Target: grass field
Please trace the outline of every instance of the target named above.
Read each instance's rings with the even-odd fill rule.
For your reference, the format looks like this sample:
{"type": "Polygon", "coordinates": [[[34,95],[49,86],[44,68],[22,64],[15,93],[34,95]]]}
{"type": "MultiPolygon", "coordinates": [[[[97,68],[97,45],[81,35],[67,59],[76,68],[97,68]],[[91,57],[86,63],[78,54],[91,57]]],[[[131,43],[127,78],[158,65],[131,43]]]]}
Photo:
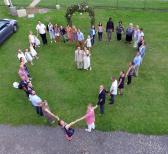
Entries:
{"type": "MultiPolygon", "coordinates": [[[[146,8],[163,9],[168,9],[168,1],[166,0],[87,0],[88,4],[94,6],[105,6],[120,7],[137,8],[146,8]]],[[[53,9],[57,3],[62,5],[67,6],[74,3],[79,3],[83,0],[42,0],[39,4],[39,6],[48,7],[52,7],[53,9]]],[[[13,4],[18,5],[24,6],[28,5],[33,1],[31,0],[23,0],[25,1],[17,0],[12,0],[13,4]]]]}
{"type": "MultiPolygon", "coordinates": [[[[167,23],[168,13],[161,12],[157,12],[109,10],[104,10],[95,10],[96,14],[96,22],[101,21],[105,24],[109,16],[113,17],[115,24],[122,19],[125,26],[130,22],[138,24],[144,28],[148,49],[140,71],[139,77],[134,79],[131,86],[125,88],[123,97],[118,96],[116,100],[116,104],[112,106],[108,106],[108,98],[106,103],[104,116],[98,116],[99,111],[97,109],[96,125],[98,130],[108,131],[117,130],[126,131],[134,133],[155,134],[164,134],[168,133],[168,89],[167,70],[168,66],[167,61],[168,54],[167,49],[168,38],[167,31],[167,23]]],[[[40,59],[36,61],[34,66],[29,66],[31,74],[33,78],[33,84],[38,95],[44,99],[47,99],[52,110],[60,115],[64,119],[69,122],[85,113],[88,102],[97,102],[98,85],[104,84],[108,90],[111,84],[110,78],[113,74],[118,78],[120,70],[126,70],[128,62],[133,58],[135,52],[131,45],[124,44],[124,41],[120,42],[115,41],[114,36],[111,44],[107,45],[105,41],[96,44],[93,49],[92,60],[92,64],[93,70],[88,72],[76,70],[74,66],[74,45],[61,43],[55,44],[50,44],[47,46],[39,48],[40,59]]],[[[22,91],[12,88],[12,83],[19,80],[17,73],[19,64],[16,58],[16,52],[17,48],[25,49],[28,45],[27,35],[29,30],[35,31],[35,26],[38,20],[40,20],[47,24],[49,20],[50,22],[66,25],[66,21],[64,17],[65,11],[61,10],[42,15],[36,15],[35,19],[17,18],[19,25],[19,31],[7,40],[0,48],[0,123],[5,124],[19,125],[26,124],[44,125],[46,123],[43,118],[38,117],[22,91]]],[[[87,35],[89,27],[88,15],[81,15],[76,14],[73,18],[74,24],[80,28],[87,35]]],[[[1,7],[0,12],[0,18],[13,18],[7,12],[5,8],[1,7]]],[[[75,127],[85,127],[85,122],[80,122],[75,127]]]]}

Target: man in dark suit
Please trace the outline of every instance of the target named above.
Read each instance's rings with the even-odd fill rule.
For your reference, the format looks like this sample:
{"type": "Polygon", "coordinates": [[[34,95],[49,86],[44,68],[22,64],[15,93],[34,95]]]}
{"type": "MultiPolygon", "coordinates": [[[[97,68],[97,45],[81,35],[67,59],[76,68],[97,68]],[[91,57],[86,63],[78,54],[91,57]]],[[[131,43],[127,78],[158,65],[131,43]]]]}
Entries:
{"type": "Polygon", "coordinates": [[[104,107],[106,96],[106,90],[105,90],[103,85],[100,85],[98,99],[98,103],[97,104],[99,105],[100,109],[100,113],[103,114],[104,114],[104,107]]]}
{"type": "Polygon", "coordinates": [[[109,20],[106,25],[107,39],[108,42],[110,42],[112,37],[112,32],[114,32],[114,24],[111,17],[110,16],[109,20]]]}

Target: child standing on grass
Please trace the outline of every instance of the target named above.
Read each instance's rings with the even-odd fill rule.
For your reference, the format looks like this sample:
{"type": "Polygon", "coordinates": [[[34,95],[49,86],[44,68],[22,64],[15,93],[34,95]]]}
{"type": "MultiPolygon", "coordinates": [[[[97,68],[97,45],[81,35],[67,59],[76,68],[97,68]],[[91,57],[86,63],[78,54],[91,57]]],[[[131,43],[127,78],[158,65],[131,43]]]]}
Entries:
{"type": "Polygon", "coordinates": [[[98,27],[98,40],[101,41],[102,41],[103,31],[103,27],[101,22],[99,22],[98,27]]]}
{"type": "Polygon", "coordinates": [[[26,58],[24,54],[21,50],[22,49],[18,49],[17,58],[18,56],[19,62],[22,57],[24,61],[24,64],[28,62],[27,61],[26,58]]]}
{"type": "Polygon", "coordinates": [[[33,65],[33,61],[32,63],[33,59],[30,52],[29,53],[28,49],[25,49],[25,56],[27,61],[32,65],[33,65]]]}
{"type": "Polygon", "coordinates": [[[39,58],[36,51],[30,43],[30,52],[32,57],[38,59],[39,59],[39,58]]]}

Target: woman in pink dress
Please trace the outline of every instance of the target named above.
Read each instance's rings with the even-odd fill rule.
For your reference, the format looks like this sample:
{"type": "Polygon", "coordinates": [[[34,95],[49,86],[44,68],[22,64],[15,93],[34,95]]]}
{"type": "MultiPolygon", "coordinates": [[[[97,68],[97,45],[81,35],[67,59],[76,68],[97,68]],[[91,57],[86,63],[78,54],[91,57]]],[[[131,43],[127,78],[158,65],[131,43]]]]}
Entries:
{"type": "Polygon", "coordinates": [[[25,70],[23,63],[21,63],[19,69],[18,74],[20,78],[25,80],[28,81],[29,79],[27,72],[25,70]]]}
{"type": "Polygon", "coordinates": [[[95,129],[95,112],[93,111],[97,108],[97,104],[94,108],[92,105],[93,104],[89,104],[87,108],[87,111],[85,116],[85,120],[87,124],[88,128],[84,130],[86,131],[89,132],[91,132],[92,129],[95,129]]]}

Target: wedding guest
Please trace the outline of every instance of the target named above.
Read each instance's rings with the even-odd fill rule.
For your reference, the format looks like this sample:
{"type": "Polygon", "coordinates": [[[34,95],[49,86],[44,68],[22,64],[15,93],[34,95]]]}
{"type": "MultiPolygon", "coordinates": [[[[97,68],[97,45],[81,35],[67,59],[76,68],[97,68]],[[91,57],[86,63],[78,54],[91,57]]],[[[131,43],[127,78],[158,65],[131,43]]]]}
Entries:
{"type": "Polygon", "coordinates": [[[144,35],[143,28],[140,28],[140,37],[143,37],[144,39],[144,35]]]}
{"type": "Polygon", "coordinates": [[[76,51],[75,49],[75,60],[77,67],[77,69],[83,69],[83,50],[80,49],[82,48],[78,47],[76,51]]]}
{"type": "Polygon", "coordinates": [[[39,59],[39,58],[36,51],[30,43],[30,47],[29,47],[31,55],[33,58],[39,59]]]}
{"type": "Polygon", "coordinates": [[[89,50],[90,50],[92,46],[91,41],[90,35],[89,34],[85,42],[86,46],[88,49],[89,50]]]}
{"type": "Polygon", "coordinates": [[[35,34],[34,36],[32,31],[29,31],[29,37],[28,35],[29,43],[29,44],[33,46],[35,49],[36,47],[35,38],[35,34]]]}
{"type": "Polygon", "coordinates": [[[114,77],[112,77],[112,82],[110,90],[110,95],[111,97],[109,105],[110,104],[114,104],[116,95],[117,95],[118,84],[116,78],[114,77]]]}
{"type": "Polygon", "coordinates": [[[83,59],[84,65],[84,69],[86,70],[90,69],[91,71],[90,59],[91,53],[90,55],[89,49],[88,51],[86,47],[84,47],[83,59]]]}
{"type": "Polygon", "coordinates": [[[102,41],[103,31],[103,27],[101,22],[99,22],[98,27],[98,40],[101,41],[102,41]]]}
{"type": "Polygon", "coordinates": [[[77,37],[78,45],[82,48],[83,48],[84,40],[84,36],[82,32],[81,32],[79,28],[77,32],[77,37]]]}
{"type": "Polygon", "coordinates": [[[31,55],[31,54],[27,48],[25,49],[25,53],[24,53],[27,61],[32,65],[33,65],[33,59],[31,55]]]}
{"type": "Polygon", "coordinates": [[[139,31],[138,38],[137,48],[139,51],[139,47],[142,45],[142,41],[144,41],[144,35],[143,28],[140,28],[140,33],[139,31]]]}
{"type": "Polygon", "coordinates": [[[122,38],[122,33],[124,32],[124,28],[122,24],[122,21],[119,21],[119,23],[117,27],[116,28],[116,33],[117,39],[119,42],[122,38]]]}
{"type": "Polygon", "coordinates": [[[24,64],[28,62],[27,61],[26,58],[24,54],[21,50],[22,49],[18,49],[17,58],[18,56],[19,62],[21,58],[23,58],[24,64]]]}
{"type": "Polygon", "coordinates": [[[31,82],[29,80],[26,88],[26,93],[28,98],[31,93],[32,95],[33,87],[33,86],[31,82]]]}
{"type": "Polygon", "coordinates": [[[132,80],[132,78],[135,74],[135,66],[133,62],[130,62],[128,68],[126,75],[127,79],[127,85],[131,84],[132,80]]]}
{"type": "Polygon", "coordinates": [[[65,126],[69,128],[71,126],[80,121],[85,119],[86,122],[88,127],[89,128],[85,129],[85,131],[90,132],[91,132],[92,128],[94,131],[95,127],[95,114],[94,110],[98,107],[97,105],[93,107],[92,104],[89,104],[87,108],[87,111],[85,115],[78,119],[74,121],[67,125],[65,126]]]}
{"type": "Polygon", "coordinates": [[[60,120],[58,121],[58,125],[60,125],[63,129],[65,133],[65,136],[68,141],[71,141],[72,139],[73,134],[74,136],[75,130],[76,129],[71,128],[71,125],[73,124],[68,124],[62,120],[60,120]]]}
{"type": "Polygon", "coordinates": [[[20,66],[21,64],[24,68],[25,72],[26,72],[28,77],[29,77],[29,81],[30,80],[32,79],[29,72],[28,68],[25,63],[24,60],[24,58],[22,56],[20,59],[20,66]]]}
{"type": "Polygon", "coordinates": [[[141,46],[143,41],[144,41],[144,37],[141,36],[137,45],[138,52],[140,47],[141,46]]]}
{"type": "Polygon", "coordinates": [[[36,47],[40,47],[40,40],[34,35],[35,43],[35,45],[34,50],[36,47]]]}
{"type": "Polygon", "coordinates": [[[128,28],[126,30],[126,42],[131,43],[132,41],[133,31],[134,33],[133,25],[134,24],[130,23],[128,28]]]}
{"type": "Polygon", "coordinates": [[[107,39],[108,42],[110,42],[112,38],[112,32],[114,32],[114,24],[111,17],[110,16],[109,20],[106,25],[107,39]]]}
{"type": "Polygon", "coordinates": [[[23,64],[21,64],[19,68],[18,74],[21,80],[23,80],[23,79],[27,81],[29,81],[29,78],[27,72],[26,72],[23,64]]]}
{"type": "Polygon", "coordinates": [[[59,42],[60,40],[60,36],[61,36],[60,32],[60,28],[56,23],[54,26],[55,40],[55,42],[59,42]]]}
{"type": "Polygon", "coordinates": [[[66,43],[68,40],[66,29],[62,26],[60,26],[60,33],[64,43],[66,43]]]}
{"type": "Polygon", "coordinates": [[[100,114],[104,114],[104,108],[106,97],[106,91],[103,85],[100,85],[99,90],[98,101],[97,105],[99,105],[100,109],[100,114]]]}
{"type": "Polygon", "coordinates": [[[119,95],[123,95],[124,84],[125,78],[125,73],[126,72],[122,71],[121,70],[120,75],[118,82],[119,95]]]}
{"type": "Polygon", "coordinates": [[[34,50],[36,47],[40,47],[40,40],[34,35],[32,31],[30,31],[29,34],[28,39],[29,37],[29,44],[33,46],[34,50]]]}
{"type": "Polygon", "coordinates": [[[141,62],[142,64],[143,57],[144,59],[146,48],[146,44],[144,40],[143,39],[142,44],[139,49],[139,53],[140,53],[142,59],[141,62]]]}
{"type": "Polygon", "coordinates": [[[98,107],[97,104],[94,108],[92,105],[93,104],[89,104],[87,108],[87,111],[85,117],[84,115],[88,128],[84,130],[86,131],[89,132],[91,132],[92,128],[94,131],[95,127],[95,114],[94,110],[98,107]]]}
{"type": "Polygon", "coordinates": [[[95,42],[96,30],[94,25],[93,25],[90,30],[91,43],[92,45],[93,46],[95,42]]]}
{"type": "Polygon", "coordinates": [[[47,25],[48,29],[47,27],[50,38],[52,44],[53,41],[55,41],[55,36],[53,23],[52,25],[51,22],[47,25]]]}
{"type": "Polygon", "coordinates": [[[66,29],[68,38],[68,41],[71,42],[73,41],[73,30],[71,26],[67,25],[66,29]]]}
{"type": "Polygon", "coordinates": [[[77,30],[75,26],[73,26],[72,29],[73,41],[75,41],[76,43],[77,39],[77,30]]]}
{"type": "Polygon", "coordinates": [[[22,75],[21,80],[19,83],[18,88],[23,90],[23,91],[27,92],[28,83],[27,79],[26,81],[25,79],[22,75]]]}
{"type": "Polygon", "coordinates": [[[26,95],[28,98],[30,93],[31,94],[33,90],[33,87],[31,82],[26,80],[25,80],[23,77],[19,83],[18,88],[24,90],[26,94],[26,95]]]}
{"type": "Polygon", "coordinates": [[[136,48],[137,48],[138,44],[139,37],[140,33],[140,30],[138,25],[136,25],[135,29],[134,27],[133,37],[134,43],[133,47],[136,48]]]}
{"type": "Polygon", "coordinates": [[[66,135],[67,140],[70,140],[68,141],[72,140],[72,137],[75,131],[72,127],[71,129],[71,126],[84,119],[86,119],[86,121],[88,125],[89,129],[87,131],[91,132],[89,131],[91,131],[90,128],[92,129],[95,128],[95,123],[94,125],[95,119],[94,111],[97,107],[97,105],[94,107],[91,106],[91,108],[90,106],[85,116],[82,117],[68,124],[63,121],[64,120],[59,120],[58,123],[64,130],[66,135]]]}
{"type": "Polygon", "coordinates": [[[39,33],[42,39],[42,41],[44,45],[47,44],[46,31],[46,26],[42,23],[40,22],[42,21],[38,21],[38,23],[36,27],[37,33],[38,34],[39,33]]]}
{"type": "Polygon", "coordinates": [[[42,107],[41,106],[42,100],[38,95],[37,96],[35,91],[31,91],[33,92],[29,95],[29,99],[34,107],[35,107],[37,114],[40,114],[38,115],[43,116],[42,107]]]}
{"type": "Polygon", "coordinates": [[[137,53],[133,60],[135,67],[135,76],[138,76],[139,68],[141,64],[142,59],[140,53],[138,51],[137,53]]]}
{"type": "MultiPolygon", "coordinates": [[[[93,107],[92,104],[89,104],[87,108],[87,110],[86,114],[82,117],[74,121],[69,124],[65,124],[67,125],[62,124],[66,127],[64,128],[68,129],[69,128],[76,123],[80,121],[85,119],[86,122],[88,126],[88,129],[84,129],[86,130],[84,131],[91,132],[92,129],[95,129],[95,115],[94,111],[98,106],[97,105],[93,107]]],[[[68,138],[66,139],[70,140],[73,138],[68,138]]],[[[74,131],[73,132],[74,134],[74,131]]]]}
{"type": "Polygon", "coordinates": [[[46,30],[46,26],[42,23],[40,22],[42,21],[38,21],[38,23],[36,27],[37,33],[38,36],[38,32],[40,34],[43,44],[47,44],[46,30]]]}
{"type": "Polygon", "coordinates": [[[60,119],[58,117],[53,114],[50,110],[49,105],[48,107],[48,102],[45,100],[44,100],[41,105],[42,109],[43,115],[47,120],[50,124],[51,124],[55,123],[55,119],[60,119]]]}

